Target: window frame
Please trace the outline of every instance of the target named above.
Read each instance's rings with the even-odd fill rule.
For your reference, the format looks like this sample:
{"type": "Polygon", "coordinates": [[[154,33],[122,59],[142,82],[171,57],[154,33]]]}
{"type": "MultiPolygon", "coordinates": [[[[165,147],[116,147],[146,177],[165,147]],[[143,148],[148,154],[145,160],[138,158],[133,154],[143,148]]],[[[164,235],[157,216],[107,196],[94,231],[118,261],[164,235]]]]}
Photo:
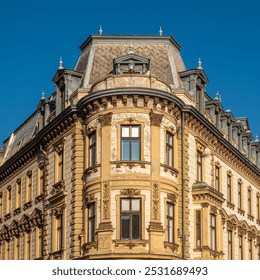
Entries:
{"type": "Polygon", "coordinates": [[[97,161],[97,132],[95,129],[88,134],[88,167],[91,167],[96,165],[97,161]],[[91,140],[93,139],[94,136],[95,140],[92,144],[91,140]],[[92,157],[92,156],[94,156],[94,161],[92,157]],[[94,153],[93,151],[94,149],[94,153]]]}
{"type": "Polygon", "coordinates": [[[233,203],[232,202],[232,175],[228,173],[227,174],[227,202],[233,203]]]}
{"type": "Polygon", "coordinates": [[[219,165],[215,165],[215,188],[217,191],[221,191],[221,167],[219,165]]]}
{"type": "Polygon", "coordinates": [[[197,155],[196,159],[197,167],[197,180],[198,182],[202,182],[203,180],[203,153],[201,151],[197,150],[197,155]]]}
{"type": "Polygon", "coordinates": [[[121,152],[120,157],[121,161],[141,161],[141,125],[139,124],[121,124],[120,127],[120,150],[121,152]],[[129,141],[129,159],[123,159],[123,141],[129,141]],[[138,141],[139,145],[138,155],[138,159],[133,159],[132,146],[132,142],[134,141],[138,141]],[[132,128],[134,127],[138,127],[138,137],[132,137],[132,128]],[[125,127],[129,127],[129,137],[123,136],[123,128],[125,127]]]}
{"type": "Polygon", "coordinates": [[[96,240],[96,236],[95,234],[96,228],[96,203],[94,202],[92,202],[87,205],[88,216],[88,224],[87,241],[88,243],[97,241],[96,240]],[[90,208],[93,207],[93,214],[94,215],[90,216],[90,208]],[[93,238],[90,238],[90,234],[92,237],[93,238]],[[91,231],[91,234],[90,233],[91,231]]]}
{"type": "Polygon", "coordinates": [[[229,260],[233,260],[233,232],[232,230],[228,230],[227,239],[228,247],[227,245],[228,249],[228,258],[229,260]]]}
{"type": "Polygon", "coordinates": [[[216,216],[217,215],[210,213],[210,249],[214,251],[217,251],[217,221],[216,216]]]}
{"type": "Polygon", "coordinates": [[[142,198],[136,197],[121,197],[120,200],[120,239],[123,240],[141,240],[142,238],[142,198]],[[128,215],[130,216],[129,223],[129,238],[123,238],[123,234],[122,232],[123,228],[122,221],[122,216],[124,215],[128,215]],[[138,238],[133,238],[133,218],[131,218],[135,215],[138,215],[139,217],[139,221],[138,238]],[[122,208],[122,201],[124,200],[129,200],[129,206],[130,210],[128,211],[123,211],[122,208]],[[132,210],[132,201],[134,200],[138,200],[139,202],[139,211],[136,211],[132,210]]]}
{"type": "Polygon", "coordinates": [[[168,131],[166,131],[166,135],[165,144],[166,144],[165,151],[166,158],[165,159],[165,163],[167,166],[174,167],[174,134],[168,131]],[[169,135],[172,143],[169,143],[168,141],[168,137],[169,135]],[[170,160],[170,154],[171,156],[171,163],[170,160]]]}
{"type": "Polygon", "coordinates": [[[201,249],[202,244],[202,240],[201,236],[202,238],[201,232],[202,234],[201,225],[201,210],[195,210],[195,248],[197,249],[201,249]],[[198,220],[198,216],[199,218],[199,223],[198,220]]]}
{"type": "Polygon", "coordinates": [[[174,220],[175,215],[175,205],[173,203],[167,202],[166,203],[166,241],[170,243],[175,243],[175,223],[174,225],[175,219],[174,220]],[[170,216],[169,211],[169,207],[171,206],[172,208],[172,216],[170,216]],[[169,223],[172,222],[172,231],[170,231],[169,223]]]}

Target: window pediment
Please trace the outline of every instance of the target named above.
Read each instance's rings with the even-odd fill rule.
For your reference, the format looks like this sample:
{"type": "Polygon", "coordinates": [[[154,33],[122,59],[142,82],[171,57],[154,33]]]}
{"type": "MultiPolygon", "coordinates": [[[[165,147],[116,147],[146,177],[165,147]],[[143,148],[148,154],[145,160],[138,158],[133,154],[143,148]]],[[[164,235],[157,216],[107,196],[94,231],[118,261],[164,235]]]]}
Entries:
{"type": "Polygon", "coordinates": [[[130,54],[114,59],[114,73],[117,74],[134,73],[141,74],[145,74],[148,72],[150,64],[150,60],[144,57],[138,56],[134,54],[130,54]]]}

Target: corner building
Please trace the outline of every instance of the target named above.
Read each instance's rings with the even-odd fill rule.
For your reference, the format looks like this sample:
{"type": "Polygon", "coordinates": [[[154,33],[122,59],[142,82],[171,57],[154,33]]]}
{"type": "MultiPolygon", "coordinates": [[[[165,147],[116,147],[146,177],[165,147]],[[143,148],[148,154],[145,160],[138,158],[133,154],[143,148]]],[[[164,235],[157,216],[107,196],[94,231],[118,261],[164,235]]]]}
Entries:
{"type": "Polygon", "coordinates": [[[4,142],[0,152],[0,259],[260,259],[260,184],[259,141],[253,139],[247,118],[234,117],[231,110],[224,110],[218,95],[213,99],[206,91],[208,80],[200,61],[197,68],[187,70],[180,55],[180,45],[170,36],[116,36],[96,35],[88,38],[81,46],[81,54],[74,70],[64,68],[62,60],[53,79],[56,89],[47,99],[43,94],[34,113],[17,128],[4,142]]]}

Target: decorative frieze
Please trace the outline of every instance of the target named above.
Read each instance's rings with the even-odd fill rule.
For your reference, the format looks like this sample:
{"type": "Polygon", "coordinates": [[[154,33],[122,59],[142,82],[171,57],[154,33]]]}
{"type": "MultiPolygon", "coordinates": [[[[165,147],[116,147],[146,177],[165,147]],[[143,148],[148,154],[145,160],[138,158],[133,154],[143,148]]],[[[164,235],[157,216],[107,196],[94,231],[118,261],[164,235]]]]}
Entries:
{"type": "Polygon", "coordinates": [[[120,194],[125,196],[132,197],[136,196],[141,194],[141,190],[140,189],[136,189],[130,188],[128,189],[126,189],[120,190],[120,194]]]}

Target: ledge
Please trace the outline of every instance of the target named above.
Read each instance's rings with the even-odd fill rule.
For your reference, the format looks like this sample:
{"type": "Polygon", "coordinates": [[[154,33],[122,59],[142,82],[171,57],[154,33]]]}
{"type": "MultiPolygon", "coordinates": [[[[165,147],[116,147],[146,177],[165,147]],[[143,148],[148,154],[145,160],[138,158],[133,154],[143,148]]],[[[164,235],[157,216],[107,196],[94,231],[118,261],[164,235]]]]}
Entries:
{"type": "Polygon", "coordinates": [[[237,208],[238,213],[244,216],[245,215],[245,211],[243,209],[239,208],[237,208]]]}
{"type": "Polygon", "coordinates": [[[99,167],[101,167],[101,164],[96,164],[92,166],[87,168],[87,169],[84,170],[84,175],[89,176],[91,175],[89,174],[95,173],[97,172],[99,167]]]}
{"type": "Polygon", "coordinates": [[[32,207],[32,201],[27,201],[29,202],[24,203],[23,210],[25,210],[31,207],[32,207]]]}
{"type": "Polygon", "coordinates": [[[165,249],[168,248],[172,250],[172,252],[177,251],[179,246],[178,244],[165,241],[164,242],[164,247],[165,249]]]}
{"type": "Polygon", "coordinates": [[[250,214],[247,215],[247,216],[250,221],[254,221],[254,216],[250,214]]]}
{"type": "Polygon", "coordinates": [[[15,216],[21,213],[21,207],[17,207],[13,212],[13,216],[15,216]]]}
{"type": "Polygon", "coordinates": [[[222,193],[218,191],[214,188],[203,182],[198,182],[192,185],[192,195],[195,203],[202,203],[207,202],[217,206],[219,206],[221,207],[224,201],[225,201],[223,193],[222,193]]]}
{"type": "Polygon", "coordinates": [[[170,175],[175,175],[177,178],[177,176],[179,173],[179,171],[175,168],[165,164],[160,164],[161,167],[163,167],[165,172],[169,172],[172,174],[170,175]]]}
{"type": "Polygon", "coordinates": [[[225,202],[227,203],[227,207],[228,207],[233,210],[235,209],[235,204],[229,201],[225,202]]]}
{"type": "Polygon", "coordinates": [[[132,161],[128,160],[130,161],[112,161],[109,163],[117,165],[116,166],[116,168],[120,168],[122,166],[128,166],[130,169],[134,167],[139,166],[142,168],[145,168],[145,165],[151,165],[151,162],[143,161],[132,161]]]}
{"type": "Polygon", "coordinates": [[[145,247],[148,242],[147,240],[115,240],[113,241],[116,247],[122,246],[127,247],[130,249],[132,249],[132,248],[137,246],[141,246],[145,247]]]}

